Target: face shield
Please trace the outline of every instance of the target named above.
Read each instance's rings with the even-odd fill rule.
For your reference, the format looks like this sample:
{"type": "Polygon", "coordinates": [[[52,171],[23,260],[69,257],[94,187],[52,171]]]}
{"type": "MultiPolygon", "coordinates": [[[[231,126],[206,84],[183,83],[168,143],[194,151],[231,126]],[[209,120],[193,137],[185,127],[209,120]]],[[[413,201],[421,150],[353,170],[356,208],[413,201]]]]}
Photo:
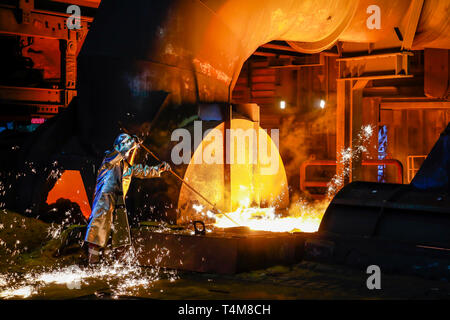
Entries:
{"type": "Polygon", "coordinates": [[[122,133],[115,139],[114,144],[114,149],[124,155],[128,153],[136,144],[135,140],[129,135],[124,133],[122,133]]]}

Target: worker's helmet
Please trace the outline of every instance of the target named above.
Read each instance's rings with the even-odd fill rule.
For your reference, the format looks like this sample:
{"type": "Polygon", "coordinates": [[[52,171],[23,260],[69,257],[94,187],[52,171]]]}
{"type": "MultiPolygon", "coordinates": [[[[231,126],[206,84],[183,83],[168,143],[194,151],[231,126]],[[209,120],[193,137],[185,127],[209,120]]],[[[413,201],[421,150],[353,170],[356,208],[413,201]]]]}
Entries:
{"type": "Polygon", "coordinates": [[[129,135],[125,133],[123,133],[118,136],[117,137],[114,142],[114,149],[123,154],[127,153],[130,149],[134,147],[136,143],[134,139],[129,135]]]}

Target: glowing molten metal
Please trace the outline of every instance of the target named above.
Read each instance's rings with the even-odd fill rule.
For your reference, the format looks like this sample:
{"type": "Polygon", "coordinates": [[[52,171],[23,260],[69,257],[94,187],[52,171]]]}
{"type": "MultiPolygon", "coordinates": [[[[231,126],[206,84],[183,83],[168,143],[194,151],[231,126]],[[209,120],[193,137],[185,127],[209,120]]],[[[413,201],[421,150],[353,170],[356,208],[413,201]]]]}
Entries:
{"type": "MultiPolygon", "coordinates": [[[[322,201],[311,204],[297,203],[289,210],[289,216],[283,216],[276,213],[274,207],[265,208],[249,207],[241,207],[234,211],[226,214],[229,216],[241,226],[246,226],[253,230],[269,231],[274,232],[314,232],[318,230],[322,218],[329,201],[322,201]]],[[[231,220],[222,215],[215,215],[216,221],[214,226],[220,228],[237,227],[231,220]]]]}

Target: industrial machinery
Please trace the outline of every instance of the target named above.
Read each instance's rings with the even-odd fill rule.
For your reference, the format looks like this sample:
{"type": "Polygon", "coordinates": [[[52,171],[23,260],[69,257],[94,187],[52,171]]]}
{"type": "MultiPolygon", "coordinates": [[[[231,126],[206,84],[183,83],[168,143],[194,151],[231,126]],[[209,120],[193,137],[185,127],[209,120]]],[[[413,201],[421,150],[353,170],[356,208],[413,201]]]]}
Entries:
{"type": "Polygon", "coordinates": [[[449,276],[450,256],[450,201],[448,184],[449,180],[449,160],[450,151],[448,143],[450,124],[438,140],[414,179],[409,185],[362,182],[353,182],[344,187],[332,200],[324,215],[318,233],[306,243],[306,251],[309,258],[320,259],[359,266],[378,265],[388,271],[399,271],[419,274],[437,278],[445,278],[449,276]]]}
{"type": "MultiPolygon", "coordinates": [[[[269,127],[260,120],[267,115],[310,108],[319,96],[319,117],[329,111],[335,127],[322,129],[329,137],[326,148],[328,159],[317,160],[335,162],[337,174],[346,173],[345,186],[330,203],[318,232],[313,234],[253,233],[249,230],[196,235],[173,232],[168,234],[139,229],[142,264],[151,264],[155,258],[149,250],[156,241],[166,241],[176,247],[180,241],[187,245],[179,250],[195,250],[196,243],[202,243],[200,253],[185,255],[195,260],[185,264],[194,270],[214,271],[203,264],[205,258],[218,267],[226,260],[235,261],[217,272],[234,272],[265,265],[264,261],[292,263],[301,259],[303,248],[309,257],[366,264],[383,260],[385,255],[393,257],[402,249],[412,260],[402,260],[392,268],[416,265],[421,268],[438,256],[446,259],[450,248],[448,234],[448,189],[430,189],[428,181],[413,180],[412,185],[369,183],[362,168],[365,164],[395,163],[398,169],[405,165],[405,159],[426,152],[420,146],[410,154],[403,139],[420,136],[422,141],[434,141],[434,132],[450,119],[448,95],[450,34],[449,1],[433,0],[351,0],[180,1],[134,1],[110,0],[101,2],[94,18],[83,17],[81,30],[67,30],[64,23],[68,14],[49,15],[40,1],[19,1],[19,7],[9,3],[0,7],[0,29],[9,36],[28,35],[56,40],[62,62],[59,80],[46,83],[47,87],[22,88],[0,87],[0,100],[9,105],[24,104],[32,109],[31,114],[49,118],[31,134],[12,138],[3,144],[7,154],[0,164],[9,171],[3,180],[12,188],[5,201],[8,207],[38,217],[58,180],[71,175],[76,182],[83,199],[72,197],[71,201],[88,201],[93,193],[96,172],[104,150],[110,147],[122,124],[145,140],[162,160],[169,161],[173,147],[181,141],[172,140],[172,133],[179,128],[195,137],[196,126],[201,122],[200,138],[192,139],[187,160],[174,166],[176,173],[224,212],[234,211],[241,206],[275,207],[282,211],[289,207],[289,181],[282,148],[311,152],[303,146],[310,137],[306,133],[300,141],[286,139],[291,145],[277,146],[264,129],[269,127]],[[279,164],[277,173],[261,175],[261,161],[250,161],[250,147],[245,147],[249,161],[239,164],[196,163],[209,148],[213,137],[208,129],[217,129],[223,139],[220,148],[223,158],[230,150],[226,144],[227,129],[255,130],[257,139],[248,141],[260,147],[261,138],[268,144],[279,164]],[[350,157],[345,163],[342,151],[353,149],[362,126],[374,128],[371,145],[376,151],[372,162],[360,157],[350,157]],[[397,138],[389,140],[398,158],[389,159],[386,145],[381,146],[383,132],[397,138]],[[247,74],[241,73],[252,54],[268,58],[247,68],[247,74]],[[280,85],[283,79],[293,79],[297,80],[295,88],[280,85]],[[214,256],[217,247],[228,252],[221,260],[214,256]],[[370,19],[378,13],[382,17],[380,26],[370,19]],[[310,88],[300,87],[302,76],[310,82],[310,88]],[[240,97],[232,90],[240,86],[243,93],[240,97]],[[423,115],[429,110],[436,111],[434,117],[423,115]],[[272,111],[275,102],[281,106],[277,113],[272,111]],[[419,110],[420,114],[409,115],[410,110],[419,110]],[[292,69],[297,73],[288,74],[281,71],[292,69]],[[69,170],[80,173],[64,176],[69,170]],[[424,131],[431,122],[432,132],[424,131]],[[405,123],[418,124],[411,129],[405,123]],[[276,92],[290,98],[281,99],[276,92]],[[239,264],[241,259],[247,261],[245,266],[239,264]]],[[[130,194],[128,202],[131,213],[146,209],[148,214],[174,224],[208,219],[195,208],[209,206],[179,181],[169,178],[133,183],[130,194]]],[[[41,71],[32,70],[30,60],[19,58],[19,65],[34,81],[41,71]]],[[[449,168],[444,156],[430,166],[449,168]]],[[[23,49],[33,43],[17,38],[23,49]]],[[[309,145],[319,149],[321,142],[310,141],[309,145]]],[[[405,180],[400,169],[396,172],[399,181],[405,180]]],[[[81,1],[95,7],[99,1],[81,1]]],[[[139,160],[153,161],[141,153],[139,160]]],[[[428,176],[427,172],[419,172],[418,177],[428,176]]],[[[174,267],[179,259],[166,264],[174,267]]],[[[432,153],[423,168],[433,159],[432,153]]]]}

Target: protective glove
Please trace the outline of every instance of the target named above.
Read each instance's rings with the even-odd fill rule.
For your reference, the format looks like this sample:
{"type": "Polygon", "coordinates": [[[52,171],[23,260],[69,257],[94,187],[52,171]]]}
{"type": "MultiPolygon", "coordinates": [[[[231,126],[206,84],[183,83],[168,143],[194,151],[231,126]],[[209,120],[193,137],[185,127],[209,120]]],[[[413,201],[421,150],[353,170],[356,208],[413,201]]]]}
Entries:
{"type": "Polygon", "coordinates": [[[170,171],[171,170],[171,166],[166,162],[162,162],[159,166],[159,168],[158,168],[160,172],[170,171]]]}
{"type": "Polygon", "coordinates": [[[132,135],[132,137],[135,141],[137,145],[139,145],[143,143],[143,140],[136,135],[132,135]]]}

